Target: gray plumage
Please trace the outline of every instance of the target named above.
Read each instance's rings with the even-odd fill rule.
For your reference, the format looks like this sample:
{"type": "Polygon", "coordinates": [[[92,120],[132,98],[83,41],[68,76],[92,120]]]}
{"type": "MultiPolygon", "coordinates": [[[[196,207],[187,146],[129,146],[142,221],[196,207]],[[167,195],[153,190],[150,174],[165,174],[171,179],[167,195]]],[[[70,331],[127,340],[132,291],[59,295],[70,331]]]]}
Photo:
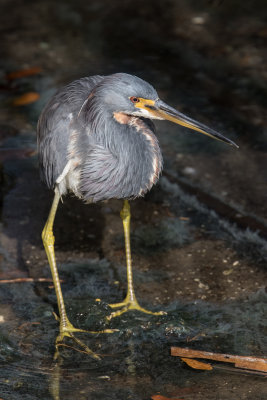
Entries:
{"type": "Polygon", "coordinates": [[[57,182],[61,196],[69,190],[73,192],[82,199],[95,202],[112,198],[132,198],[144,195],[157,180],[162,168],[162,158],[153,123],[143,116],[129,99],[134,96],[154,100],[158,99],[157,93],[153,87],[139,78],[123,73],[106,76],[94,76],[77,80],[58,91],[47,104],[39,118],[37,132],[40,169],[42,178],[50,188],[54,188],[57,182]]]}

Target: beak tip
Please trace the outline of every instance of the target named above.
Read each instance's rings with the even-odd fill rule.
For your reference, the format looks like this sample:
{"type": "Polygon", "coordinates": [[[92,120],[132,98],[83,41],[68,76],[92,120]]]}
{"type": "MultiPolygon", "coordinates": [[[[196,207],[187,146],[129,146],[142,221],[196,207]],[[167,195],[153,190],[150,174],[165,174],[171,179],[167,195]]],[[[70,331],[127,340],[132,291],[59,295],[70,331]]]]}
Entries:
{"type": "Polygon", "coordinates": [[[231,143],[230,143],[232,147],[234,147],[238,149],[239,149],[239,144],[238,146],[235,142],[231,141],[231,143]]]}

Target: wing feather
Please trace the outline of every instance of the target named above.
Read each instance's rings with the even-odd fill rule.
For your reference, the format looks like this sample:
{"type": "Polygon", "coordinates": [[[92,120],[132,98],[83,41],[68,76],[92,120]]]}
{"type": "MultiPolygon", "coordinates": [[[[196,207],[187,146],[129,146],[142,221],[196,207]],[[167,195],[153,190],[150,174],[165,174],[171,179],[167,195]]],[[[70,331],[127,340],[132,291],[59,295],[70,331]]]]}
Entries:
{"type": "Polygon", "coordinates": [[[37,127],[37,137],[39,160],[41,178],[45,181],[49,188],[54,188],[57,177],[61,174],[69,160],[69,156],[68,149],[70,142],[72,130],[72,122],[77,116],[86,99],[90,94],[93,89],[103,78],[102,76],[93,76],[80,79],[71,83],[58,91],[50,100],[42,112],[39,119],[37,127]]]}

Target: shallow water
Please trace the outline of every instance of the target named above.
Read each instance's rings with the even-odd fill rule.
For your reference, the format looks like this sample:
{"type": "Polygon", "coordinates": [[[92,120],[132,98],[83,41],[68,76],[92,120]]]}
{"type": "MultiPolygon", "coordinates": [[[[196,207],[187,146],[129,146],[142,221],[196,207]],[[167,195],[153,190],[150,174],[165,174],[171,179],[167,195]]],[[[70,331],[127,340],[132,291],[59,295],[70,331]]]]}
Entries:
{"type": "MultiPolygon", "coordinates": [[[[244,398],[244,392],[257,390],[257,398],[264,398],[265,382],[263,377],[250,375],[245,372],[237,372],[228,365],[217,365],[212,372],[198,372],[185,367],[179,359],[170,355],[170,346],[183,346],[210,351],[223,352],[242,355],[250,354],[261,355],[267,339],[261,325],[265,318],[266,292],[260,291],[243,302],[237,301],[219,306],[200,301],[184,303],[174,302],[163,308],[168,312],[166,316],[154,317],[133,313],[129,313],[109,323],[102,322],[111,311],[105,302],[98,303],[86,299],[80,280],[80,285],[73,285],[81,291],[80,295],[73,293],[73,289],[64,291],[70,318],[75,325],[89,330],[110,327],[120,330],[111,334],[80,334],[79,337],[101,356],[101,361],[96,361],[85,354],[74,350],[75,346],[73,342],[65,340],[70,347],[61,347],[58,361],[53,363],[54,341],[57,325],[52,316],[52,307],[41,303],[39,299],[32,291],[31,285],[27,284],[28,289],[16,310],[16,319],[24,322],[10,332],[11,319],[6,323],[1,339],[1,393],[3,398],[22,399],[33,399],[38,397],[45,399],[65,399],[76,397],[80,399],[123,399],[128,398],[145,400],[158,393],[175,397],[186,394],[186,398],[205,398],[213,398],[214,384],[221,392],[220,398],[229,398],[229,391],[237,398],[239,392],[244,398]]],[[[75,269],[86,274],[92,265],[86,263],[81,265],[76,264],[75,269]]],[[[10,304],[17,296],[18,286],[13,284],[13,293],[9,293],[10,304]]],[[[102,280],[107,276],[104,272],[102,280]]],[[[86,286],[91,287],[87,280],[86,286]]]]}
{"type": "Polygon", "coordinates": [[[266,352],[266,293],[265,289],[267,249],[266,154],[266,52],[266,8],[263,3],[218,2],[168,1],[126,2],[89,1],[30,2],[28,7],[15,0],[2,3],[3,57],[0,62],[1,97],[0,124],[0,199],[1,215],[0,238],[0,397],[5,400],[60,399],[157,399],[156,394],[174,399],[265,399],[266,381],[265,376],[235,369],[228,364],[214,363],[214,371],[199,371],[188,368],[179,358],[170,356],[170,346],[188,347],[207,351],[263,357],[266,352]],[[96,205],[85,205],[73,197],[66,198],[60,205],[55,222],[56,250],[63,290],[69,317],[75,326],[88,330],[117,329],[113,334],[77,334],[102,360],[97,361],[74,349],[74,342],[66,340],[60,350],[60,359],[53,361],[58,324],[53,315],[57,311],[56,300],[40,236],[53,196],[39,181],[36,150],[35,125],[42,107],[59,86],[81,76],[112,73],[118,71],[136,74],[154,84],[163,100],[182,111],[224,133],[240,145],[239,151],[168,123],[157,123],[158,135],[164,158],[165,172],[158,185],[144,198],[132,202],[132,245],[136,293],[141,304],[150,309],[167,311],[165,316],[150,316],[132,312],[107,322],[111,309],[107,304],[124,299],[126,288],[126,277],[122,228],[119,216],[121,202],[116,200],[96,205]],[[42,67],[42,73],[13,81],[5,79],[5,73],[35,65],[42,67]],[[40,100],[23,107],[14,107],[12,101],[29,90],[40,93],[40,100]]]}

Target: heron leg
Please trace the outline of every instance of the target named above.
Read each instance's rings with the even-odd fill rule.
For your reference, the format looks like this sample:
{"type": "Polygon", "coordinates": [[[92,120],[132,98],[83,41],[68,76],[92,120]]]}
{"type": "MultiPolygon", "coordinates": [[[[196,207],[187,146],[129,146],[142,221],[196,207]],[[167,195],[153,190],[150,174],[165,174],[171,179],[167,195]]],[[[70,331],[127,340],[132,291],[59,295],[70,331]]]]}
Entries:
{"type": "Polygon", "coordinates": [[[124,300],[120,303],[110,304],[110,307],[115,308],[121,308],[117,311],[114,311],[111,315],[106,318],[110,319],[119,316],[126,312],[130,310],[135,310],[149,314],[156,315],[161,315],[165,313],[161,311],[159,312],[153,312],[146,309],[140,306],[135,295],[133,284],[132,261],[131,255],[130,238],[130,217],[131,219],[130,206],[128,200],[124,200],[123,208],[120,213],[121,218],[123,223],[125,242],[126,261],[127,269],[127,281],[128,283],[127,294],[124,300]]]}
{"type": "MultiPolygon", "coordinates": [[[[68,319],[63,298],[59,277],[56,262],[54,248],[54,243],[55,239],[53,233],[53,226],[56,213],[58,205],[60,198],[60,194],[56,186],[54,198],[50,212],[46,223],[42,232],[42,238],[44,246],[47,256],[51,271],[56,294],[59,313],[59,317],[56,316],[56,318],[59,322],[60,326],[60,332],[56,340],[56,347],[55,358],[57,358],[59,354],[58,349],[64,338],[65,337],[69,337],[75,341],[82,349],[84,351],[97,360],[101,358],[91,350],[81,341],[74,336],[74,332],[88,332],[86,330],[75,328],[68,319]]],[[[110,333],[114,331],[109,329],[104,331],[96,332],[89,332],[90,333],[110,333]]]]}

